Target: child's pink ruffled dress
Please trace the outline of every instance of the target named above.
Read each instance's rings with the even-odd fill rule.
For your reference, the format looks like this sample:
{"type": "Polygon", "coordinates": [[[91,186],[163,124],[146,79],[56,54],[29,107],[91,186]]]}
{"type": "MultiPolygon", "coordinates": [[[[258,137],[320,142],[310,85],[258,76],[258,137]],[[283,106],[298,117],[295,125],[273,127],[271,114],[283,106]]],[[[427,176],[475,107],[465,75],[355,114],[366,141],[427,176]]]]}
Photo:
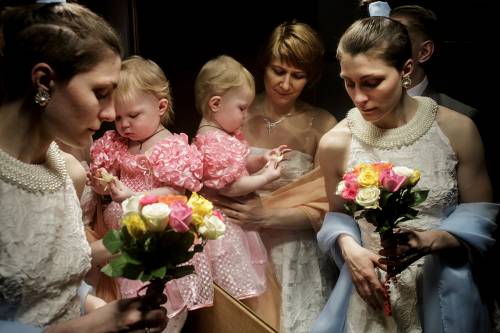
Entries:
{"type": "MultiPolygon", "coordinates": [[[[117,175],[119,179],[133,191],[140,192],[155,188],[168,186],[176,189],[183,194],[185,189],[192,191],[199,191],[202,186],[201,179],[203,170],[202,157],[199,151],[193,146],[189,144],[187,134],[175,134],[157,143],[148,155],[144,154],[133,155],[128,152],[128,139],[122,137],[115,131],[107,131],[103,136],[94,142],[90,150],[92,161],[90,168],[91,175],[96,175],[98,168],[104,168],[109,172],[117,175]]],[[[190,310],[213,305],[213,295],[212,274],[208,257],[204,252],[196,254],[189,263],[194,265],[196,273],[167,283],[167,288],[169,316],[173,316],[186,306],[190,310]]],[[[104,222],[108,228],[119,228],[119,222],[122,212],[120,204],[112,201],[103,212],[104,222]]],[[[119,280],[122,297],[135,297],[139,288],[143,286],[143,282],[124,279],[119,280]]]]}
{"type": "MultiPolygon", "coordinates": [[[[243,230],[240,226],[226,221],[226,230],[224,235],[221,239],[208,242],[207,247],[211,262],[214,281],[233,296],[239,299],[254,297],[264,292],[266,287],[265,268],[267,261],[267,253],[258,233],[259,232],[243,230]]],[[[233,136],[219,131],[213,131],[197,135],[194,143],[203,156],[203,183],[206,187],[219,190],[232,183],[242,176],[248,175],[246,167],[246,159],[250,150],[240,131],[233,136]]]]}

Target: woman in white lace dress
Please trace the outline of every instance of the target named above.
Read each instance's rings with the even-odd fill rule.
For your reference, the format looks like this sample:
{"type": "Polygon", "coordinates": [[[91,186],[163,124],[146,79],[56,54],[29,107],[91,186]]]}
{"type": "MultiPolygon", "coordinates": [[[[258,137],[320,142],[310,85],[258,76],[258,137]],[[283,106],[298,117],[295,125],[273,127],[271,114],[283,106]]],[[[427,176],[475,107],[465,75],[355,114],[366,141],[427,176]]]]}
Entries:
{"type": "MultiPolygon", "coordinates": [[[[323,59],[323,47],[315,31],[307,24],[295,22],[281,24],[273,30],[262,57],[265,92],[257,96],[249,111],[243,130],[247,140],[256,154],[262,153],[280,144],[286,144],[292,151],[286,154],[281,178],[267,185],[261,195],[263,197],[311,171],[317,165],[316,152],[318,143],[322,135],[336,124],[335,118],[327,111],[298,100],[305,87],[314,84],[319,76],[323,59]]],[[[248,203],[243,205],[233,204],[225,212],[230,219],[246,228],[258,228],[266,246],[271,265],[268,275],[268,290],[265,295],[247,302],[256,312],[281,332],[308,333],[313,322],[324,305],[332,284],[332,276],[323,272],[325,261],[317,245],[315,230],[320,224],[321,214],[306,205],[275,208],[264,207],[248,203]]]]}
{"type": "Polygon", "coordinates": [[[485,165],[482,145],[477,129],[468,117],[438,105],[431,99],[424,97],[411,98],[406,92],[412,67],[410,40],[406,30],[400,23],[384,17],[372,17],[357,21],[345,32],[340,41],[337,52],[346,89],[355,106],[340,123],[322,138],[319,149],[320,164],[324,175],[330,210],[318,235],[320,246],[331,254],[342,269],[340,277],[327,305],[315,325],[314,332],[487,332],[489,323],[488,315],[471,274],[470,258],[483,254],[493,243],[491,235],[498,206],[491,203],[492,191],[485,165]],[[401,239],[396,252],[399,256],[397,281],[390,284],[390,300],[394,315],[384,316],[382,299],[384,295],[382,282],[385,277],[379,237],[373,226],[363,219],[357,221],[343,213],[343,202],[335,190],[345,171],[359,163],[384,161],[421,170],[419,187],[430,190],[427,200],[419,206],[419,218],[400,223],[407,240],[401,239]]]}
{"type": "Polygon", "coordinates": [[[166,324],[165,314],[163,310],[139,311],[143,298],[123,300],[106,305],[82,317],[78,290],[91,265],[91,250],[85,238],[80,205],[61,152],[54,140],[58,140],[70,146],[81,147],[87,143],[91,135],[99,129],[102,121],[113,121],[115,114],[112,94],[118,81],[121,61],[121,47],[117,35],[104,20],[80,5],[53,1],[49,4],[9,7],[2,14],[1,38],[0,131],[0,331],[17,329],[11,326],[25,324],[52,332],[111,332],[125,329],[150,327],[153,332],[159,332],[166,324]]]}

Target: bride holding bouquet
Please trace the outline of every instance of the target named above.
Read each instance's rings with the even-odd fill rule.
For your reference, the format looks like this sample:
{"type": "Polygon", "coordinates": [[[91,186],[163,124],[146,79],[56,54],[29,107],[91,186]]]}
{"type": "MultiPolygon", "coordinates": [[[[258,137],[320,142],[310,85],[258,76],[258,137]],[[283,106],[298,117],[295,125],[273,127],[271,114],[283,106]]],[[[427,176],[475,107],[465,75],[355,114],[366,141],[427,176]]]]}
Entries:
{"type": "MultiPolygon", "coordinates": [[[[346,89],[355,106],[344,120],[322,138],[319,148],[320,165],[324,175],[330,210],[318,235],[321,248],[333,256],[341,271],[340,277],[312,332],[487,332],[490,322],[487,311],[472,276],[470,261],[484,254],[494,241],[491,236],[498,207],[491,203],[492,191],[484,160],[482,144],[477,129],[470,119],[454,111],[438,105],[433,100],[423,97],[413,98],[406,94],[413,66],[410,42],[407,31],[399,22],[383,17],[373,17],[359,20],[352,24],[340,39],[337,52],[346,89]],[[370,220],[374,216],[367,214],[356,220],[345,211],[346,196],[342,195],[343,187],[338,185],[349,170],[362,163],[371,164],[385,161],[420,171],[419,188],[429,190],[427,199],[418,201],[416,217],[398,222],[394,246],[382,248],[380,238],[370,220]],[[389,284],[388,294],[383,285],[386,277],[387,264],[396,269],[397,281],[389,284]],[[383,313],[384,300],[388,297],[393,315],[383,313]]],[[[374,205],[371,210],[377,212],[378,207],[374,205]]]]}

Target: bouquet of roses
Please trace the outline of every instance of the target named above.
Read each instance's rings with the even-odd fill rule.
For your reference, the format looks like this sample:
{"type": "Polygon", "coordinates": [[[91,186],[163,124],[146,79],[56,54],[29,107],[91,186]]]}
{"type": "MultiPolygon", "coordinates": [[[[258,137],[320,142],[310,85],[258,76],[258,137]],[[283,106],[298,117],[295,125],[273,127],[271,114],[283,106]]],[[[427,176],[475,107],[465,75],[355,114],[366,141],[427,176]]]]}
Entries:
{"type": "MultiPolygon", "coordinates": [[[[427,198],[429,190],[417,190],[413,189],[420,179],[420,172],[403,166],[394,166],[390,163],[384,162],[376,162],[374,163],[361,163],[345,173],[341,182],[338,183],[336,194],[346,200],[344,207],[356,219],[364,218],[370,223],[374,225],[381,238],[382,243],[387,247],[395,247],[397,243],[393,232],[398,223],[416,218],[419,211],[414,208],[427,198]]],[[[387,264],[387,284],[390,278],[395,276],[397,272],[395,265],[387,264]]],[[[385,311],[387,315],[391,315],[390,304],[386,298],[385,311]]]]}
{"type": "Polygon", "coordinates": [[[222,213],[214,208],[212,203],[201,196],[193,192],[189,199],[183,195],[170,195],[164,196],[146,195],[133,196],[122,202],[123,214],[121,220],[121,230],[111,230],[105,235],[103,242],[106,248],[113,254],[118,255],[102,268],[102,272],[112,277],[119,277],[150,282],[147,286],[146,294],[163,292],[166,283],[170,280],[183,277],[194,272],[194,266],[184,264],[191,259],[195,253],[200,252],[208,239],[216,239],[223,236],[225,229],[222,213]]]}

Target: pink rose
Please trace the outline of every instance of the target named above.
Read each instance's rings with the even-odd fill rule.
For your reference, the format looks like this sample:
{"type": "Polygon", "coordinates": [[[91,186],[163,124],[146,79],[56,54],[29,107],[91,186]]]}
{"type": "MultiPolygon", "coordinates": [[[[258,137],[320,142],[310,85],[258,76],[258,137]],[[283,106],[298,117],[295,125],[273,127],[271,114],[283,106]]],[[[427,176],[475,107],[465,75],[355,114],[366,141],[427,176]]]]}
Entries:
{"type": "Polygon", "coordinates": [[[352,172],[348,172],[350,173],[346,173],[343,177],[343,187],[341,193],[341,197],[344,199],[353,201],[356,197],[358,190],[357,176],[352,172]]]}
{"type": "Polygon", "coordinates": [[[159,202],[158,197],[159,196],[153,195],[146,195],[142,197],[139,202],[141,208],[142,207],[159,202]]]}
{"type": "Polygon", "coordinates": [[[169,223],[172,229],[176,232],[185,232],[189,230],[189,226],[191,222],[192,209],[185,203],[181,201],[176,201],[170,204],[171,211],[169,219],[169,223]]]}
{"type": "Polygon", "coordinates": [[[343,191],[341,196],[342,196],[343,199],[350,200],[352,201],[355,200],[357,193],[357,188],[353,187],[350,188],[346,186],[343,191]]]}
{"type": "Polygon", "coordinates": [[[408,177],[398,175],[391,169],[384,169],[380,174],[380,183],[382,184],[383,188],[390,192],[394,192],[398,191],[405,182],[407,178],[408,177]]]}
{"type": "Polygon", "coordinates": [[[212,214],[217,217],[217,218],[223,222],[225,221],[224,214],[223,215],[222,211],[218,210],[213,210],[212,214]]]}

